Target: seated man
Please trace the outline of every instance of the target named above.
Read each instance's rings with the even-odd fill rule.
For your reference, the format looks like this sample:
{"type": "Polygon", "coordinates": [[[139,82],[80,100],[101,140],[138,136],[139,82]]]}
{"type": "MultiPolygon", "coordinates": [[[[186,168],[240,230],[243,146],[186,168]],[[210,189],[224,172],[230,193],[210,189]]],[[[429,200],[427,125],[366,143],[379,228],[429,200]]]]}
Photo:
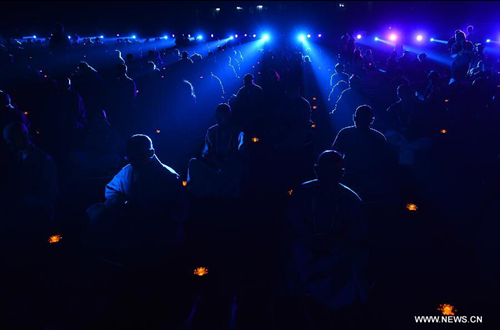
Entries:
{"type": "Polygon", "coordinates": [[[130,164],[126,165],[106,186],[105,193],[106,200],[104,204],[97,204],[86,210],[90,220],[89,235],[89,240],[92,245],[103,248],[135,250],[160,244],[168,244],[178,228],[179,212],[179,202],[181,195],[181,183],[178,174],[171,168],[161,163],[155,154],[151,139],[145,135],[134,135],[127,141],[126,154],[130,164]]]}
{"type": "Polygon", "coordinates": [[[317,179],[305,183],[293,194],[291,206],[289,210],[289,216],[293,238],[291,250],[293,263],[290,267],[296,267],[299,282],[296,288],[311,296],[314,300],[331,310],[336,310],[344,307],[351,306],[365,299],[365,291],[361,284],[360,275],[363,269],[362,264],[366,263],[368,257],[362,248],[362,241],[365,230],[362,202],[356,193],[339,182],[343,175],[342,156],[335,151],[328,150],[320,155],[314,168],[317,179]]]}
{"type": "Polygon", "coordinates": [[[130,163],[123,168],[106,186],[105,195],[106,200],[105,204],[107,209],[111,211],[120,213],[124,211],[133,210],[140,212],[144,215],[149,214],[155,214],[171,205],[179,197],[181,186],[179,176],[173,169],[161,163],[155,154],[151,140],[148,136],[139,134],[131,137],[127,143],[126,150],[127,158],[130,163]]]}
{"type": "Polygon", "coordinates": [[[364,201],[370,195],[386,186],[384,183],[385,178],[383,174],[387,163],[387,158],[388,154],[385,135],[369,127],[375,119],[371,106],[363,105],[357,108],[355,115],[353,115],[354,126],[346,127],[339,132],[333,144],[332,148],[344,155],[345,159],[344,161],[346,170],[346,182],[363,196],[364,201]]]}
{"type": "Polygon", "coordinates": [[[232,123],[231,110],[230,106],[226,104],[220,104],[216,110],[216,124],[208,129],[205,139],[205,146],[203,150],[201,159],[192,158],[189,165],[188,180],[188,189],[193,195],[204,196],[214,196],[231,195],[235,197],[239,195],[240,167],[239,151],[243,145],[243,140],[244,134],[232,123]]]}

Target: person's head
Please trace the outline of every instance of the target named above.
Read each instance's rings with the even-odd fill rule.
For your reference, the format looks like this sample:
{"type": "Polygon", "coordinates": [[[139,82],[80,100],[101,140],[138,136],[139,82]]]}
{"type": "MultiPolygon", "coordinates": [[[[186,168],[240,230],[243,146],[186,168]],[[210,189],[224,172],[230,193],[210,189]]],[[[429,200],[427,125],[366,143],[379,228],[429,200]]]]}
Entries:
{"type": "Polygon", "coordinates": [[[349,87],[353,89],[360,89],[361,87],[361,79],[356,75],[352,75],[349,79],[349,87]]]}
{"type": "Polygon", "coordinates": [[[405,85],[400,85],[397,89],[397,93],[400,100],[404,102],[404,101],[408,101],[412,99],[414,95],[414,91],[413,91],[412,87],[407,84],[403,84],[405,85]]]}
{"type": "Polygon", "coordinates": [[[474,27],[471,25],[470,24],[467,28],[467,32],[469,35],[473,33],[474,27]]]}
{"type": "Polygon", "coordinates": [[[183,51],[182,54],[182,59],[187,59],[188,57],[188,52],[187,51],[183,51]]]}
{"type": "Polygon", "coordinates": [[[217,106],[216,111],[216,123],[220,126],[225,126],[229,124],[230,123],[231,113],[231,109],[229,105],[225,103],[222,103],[217,106]]]}
{"type": "Polygon", "coordinates": [[[337,186],[340,180],[344,176],[343,161],[343,156],[336,151],[332,150],[327,150],[320,154],[318,158],[317,162],[314,166],[314,170],[316,177],[322,186],[332,188],[337,186]]]}
{"type": "Polygon", "coordinates": [[[357,108],[355,113],[353,116],[353,120],[357,128],[366,129],[370,127],[374,120],[374,114],[372,108],[368,105],[362,105],[357,108]]]}
{"type": "Polygon", "coordinates": [[[306,55],[304,58],[304,62],[307,63],[311,63],[311,61],[310,56],[306,55]]]}
{"type": "Polygon", "coordinates": [[[337,74],[339,74],[343,72],[344,72],[345,68],[345,66],[343,64],[339,63],[338,62],[335,66],[335,70],[337,74]]]}
{"type": "Polygon", "coordinates": [[[9,94],[1,90],[0,91],[0,107],[11,107],[11,100],[9,94]]]}
{"type": "Polygon", "coordinates": [[[31,143],[29,137],[28,130],[24,124],[17,122],[15,122],[10,124],[5,128],[3,132],[3,136],[9,148],[13,151],[25,150],[29,147],[31,143]]]}
{"type": "Polygon", "coordinates": [[[134,61],[134,57],[133,54],[129,53],[126,55],[126,62],[129,63],[133,62],[134,61]]]}
{"type": "Polygon", "coordinates": [[[458,44],[459,43],[465,42],[466,38],[465,34],[464,32],[460,30],[456,30],[455,33],[455,40],[458,44]]]}
{"type": "Polygon", "coordinates": [[[244,85],[248,87],[253,85],[254,81],[254,76],[252,74],[248,73],[246,75],[245,73],[244,80],[244,85]]]}
{"type": "Polygon", "coordinates": [[[146,66],[148,72],[154,72],[156,69],[156,64],[152,61],[148,61],[148,62],[146,66]]]}
{"type": "Polygon", "coordinates": [[[57,86],[60,91],[67,91],[71,89],[71,80],[67,77],[64,77],[57,79],[57,86]]]}
{"type": "Polygon", "coordinates": [[[57,33],[62,34],[64,32],[64,28],[63,24],[59,23],[55,25],[55,29],[57,33]]]}
{"type": "Polygon", "coordinates": [[[146,166],[151,160],[155,156],[155,151],[153,147],[152,140],[147,136],[142,134],[138,134],[133,136],[127,141],[126,148],[126,156],[132,167],[137,168],[142,168],[146,166]]]}
{"type": "Polygon", "coordinates": [[[420,62],[422,62],[426,61],[427,57],[428,56],[424,53],[420,53],[417,57],[420,62]]]}

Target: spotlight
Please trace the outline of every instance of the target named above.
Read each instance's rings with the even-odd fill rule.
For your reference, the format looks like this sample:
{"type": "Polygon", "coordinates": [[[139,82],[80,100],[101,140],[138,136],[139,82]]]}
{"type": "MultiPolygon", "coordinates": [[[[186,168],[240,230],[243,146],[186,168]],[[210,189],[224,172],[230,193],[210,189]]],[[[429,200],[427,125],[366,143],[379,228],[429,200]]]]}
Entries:
{"type": "Polygon", "coordinates": [[[257,9],[262,10],[263,9],[263,5],[259,5],[258,4],[257,9]]]}
{"type": "Polygon", "coordinates": [[[211,34],[211,38],[215,37],[214,36],[214,34],[211,34]]]}
{"type": "Polygon", "coordinates": [[[391,41],[396,41],[397,39],[397,35],[395,34],[391,34],[389,38],[391,41]]]}
{"type": "Polygon", "coordinates": [[[71,39],[71,36],[68,36],[68,39],[71,39]]]}
{"type": "Polygon", "coordinates": [[[215,8],[215,9],[218,13],[221,9],[219,8],[215,8]]]}
{"type": "Polygon", "coordinates": [[[243,10],[243,8],[241,7],[236,7],[237,10],[243,10]]]}
{"type": "Polygon", "coordinates": [[[487,39],[486,42],[489,43],[491,42],[491,39],[487,39]]]}
{"type": "Polygon", "coordinates": [[[234,37],[237,38],[238,38],[238,34],[235,34],[234,37]]]}
{"type": "Polygon", "coordinates": [[[102,35],[99,37],[102,39],[104,39],[104,36],[102,35]]]}
{"type": "Polygon", "coordinates": [[[300,40],[298,41],[305,42],[305,35],[301,34],[302,35],[299,35],[298,39],[300,40]]]}
{"type": "Polygon", "coordinates": [[[263,41],[268,41],[270,37],[269,36],[268,34],[264,34],[262,38],[263,41]]]}
{"type": "Polygon", "coordinates": [[[421,35],[417,35],[416,40],[420,42],[423,40],[423,36],[421,35]]]}
{"type": "Polygon", "coordinates": [[[202,40],[203,38],[203,36],[202,35],[198,35],[197,38],[198,40],[202,40]]]}
{"type": "Polygon", "coordinates": [[[119,37],[121,35],[118,34],[115,36],[119,37]]]}
{"type": "Polygon", "coordinates": [[[253,34],[253,37],[256,38],[256,34],[253,34]]]}
{"type": "Polygon", "coordinates": [[[321,38],[322,36],[322,34],[318,34],[318,37],[321,38]]]}
{"type": "Polygon", "coordinates": [[[35,35],[33,35],[33,38],[36,39],[38,37],[35,35]]]}
{"type": "Polygon", "coordinates": [[[235,37],[231,36],[230,35],[229,40],[233,40],[234,38],[235,37]]]}
{"type": "Polygon", "coordinates": [[[308,33],[307,38],[311,38],[311,35],[309,34],[308,33]]]}
{"type": "Polygon", "coordinates": [[[432,42],[436,39],[433,38],[431,38],[430,41],[432,42]]]}
{"type": "Polygon", "coordinates": [[[168,39],[168,36],[166,35],[162,38],[167,39],[168,39]]]}
{"type": "Polygon", "coordinates": [[[188,38],[191,38],[191,36],[192,35],[188,34],[188,38]]]}
{"type": "Polygon", "coordinates": [[[245,37],[247,37],[247,34],[244,34],[245,37]]]}
{"type": "Polygon", "coordinates": [[[375,41],[379,41],[379,38],[377,37],[374,38],[375,41]]]}
{"type": "Polygon", "coordinates": [[[133,34],[132,39],[136,39],[136,36],[134,35],[133,34]]]}
{"type": "Polygon", "coordinates": [[[172,38],[175,38],[175,34],[172,34],[172,38]]]}
{"type": "Polygon", "coordinates": [[[362,38],[362,35],[360,34],[359,33],[356,37],[358,40],[362,38]]]}

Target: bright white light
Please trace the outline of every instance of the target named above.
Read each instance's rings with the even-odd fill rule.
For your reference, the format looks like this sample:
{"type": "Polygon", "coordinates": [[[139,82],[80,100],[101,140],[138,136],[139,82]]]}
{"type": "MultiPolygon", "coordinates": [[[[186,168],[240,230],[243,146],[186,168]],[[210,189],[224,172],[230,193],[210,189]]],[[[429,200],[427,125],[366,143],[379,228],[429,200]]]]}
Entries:
{"type": "Polygon", "coordinates": [[[168,36],[166,35],[162,38],[167,39],[168,39],[168,36]]]}
{"type": "Polygon", "coordinates": [[[361,33],[360,35],[359,33],[356,37],[357,39],[361,39],[362,37],[361,33]]]}
{"type": "Polygon", "coordinates": [[[486,42],[489,43],[491,42],[491,39],[487,39],[486,42]]]}
{"type": "Polygon", "coordinates": [[[241,7],[236,7],[237,10],[243,10],[243,8],[241,7]]]}
{"type": "Polygon", "coordinates": [[[322,35],[323,34],[318,34],[318,38],[319,36],[321,39],[322,35]]]}
{"type": "Polygon", "coordinates": [[[215,37],[214,36],[214,34],[211,34],[211,38],[215,37]]]}
{"type": "Polygon", "coordinates": [[[203,36],[202,35],[198,35],[197,39],[200,40],[204,39],[203,38],[203,36]]]}
{"type": "Polygon", "coordinates": [[[191,36],[192,35],[188,34],[188,38],[191,38],[191,36]]]}
{"type": "Polygon", "coordinates": [[[136,39],[136,36],[134,35],[133,34],[132,39],[136,39]]]}
{"type": "Polygon", "coordinates": [[[33,35],[33,38],[36,39],[38,37],[35,35],[33,35]]]}
{"type": "Polygon", "coordinates": [[[68,36],[68,39],[71,39],[71,36],[68,36]]]}
{"type": "Polygon", "coordinates": [[[270,38],[268,34],[264,34],[262,40],[265,41],[269,40],[269,38],[270,38]]]}
{"type": "Polygon", "coordinates": [[[423,40],[423,36],[421,35],[417,35],[416,40],[420,42],[421,41],[423,40]]]}
{"type": "Polygon", "coordinates": [[[397,39],[397,35],[395,34],[391,34],[389,38],[391,41],[396,41],[397,39]]]}
{"type": "Polygon", "coordinates": [[[230,35],[229,40],[233,40],[234,38],[235,37],[231,36],[230,35]]]}
{"type": "Polygon", "coordinates": [[[235,34],[234,37],[237,38],[238,38],[238,34],[235,34]]]}
{"type": "Polygon", "coordinates": [[[256,36],[256,34],[253,34],[254,39],[256,36]]]}
{"type": "Polygon", "coordinates": [[[219,8],[215,8],[215,9],[218,13],[221,9],[219,8]]]}
{"type": "Polygon", "coordinates": [[[258,9],[260,10],[263,9],[263,5],[258,5],[257,8],[258,9]]]}
{"type": "Polygon", "coordinates": [[[105,36],[101,35],[100,38],[103,39],[104,37],[105,36]]]}
{"type": "Polygon", "coordinates": [[[435,40],[436,39],[432,38],[430,40],[431,42],[435,40]]]}
{"type": "Polygon", "coordinates": [[[300,34],[298,38],[301,42],[305,42],[306,38],[305,40],[305,35],[301,34],[301,36],[300,34]]]}
{"type": "Polygon", "coordinates": [[[380,39],[377,37],[375,37],[374,40],[377,41],[380,39]]]}
{"type": "Polygon", "coordinates": [[[307,38],[311,38],[311,35],[309,34],[308,33],[307,38]]]}

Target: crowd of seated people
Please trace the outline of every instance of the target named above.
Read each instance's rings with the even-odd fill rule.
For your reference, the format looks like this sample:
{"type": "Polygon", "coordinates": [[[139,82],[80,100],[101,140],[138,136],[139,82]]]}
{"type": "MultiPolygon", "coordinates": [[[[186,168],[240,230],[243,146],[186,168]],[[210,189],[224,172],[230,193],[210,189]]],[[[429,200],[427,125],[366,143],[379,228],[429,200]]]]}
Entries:
{"type": "MultiPolygon", "coordinates": [[[[160,40],[144,42],[125,40],[110,44],[99,39],[83,41],[63,37],[64,27],[58,24],[49,44],[8,42],[0,47],[0,101],[1,157],[3,229],[13,234],[1,244],[26,253],[27,241],[45,241],[48,230],[59,225],[74,231],[73,240],[83,237],[80,248],[95,253],[108,264],[141,268],[147,261],[169,267],[197,267],[201,261],[220,266],[212,272],[219,286],[229,285],[218,305],[199,307],[168,317],[200,329],[203,324],[195,309],[222,310],[238,307],[240,311],[222,316],[244,329],[271,329],[273,322],[296,322],[289,327],[323,329],[322,324],[349,322],[338,314],[353,316],[357,307],[366,304],[375,279],[370,278],[374,265],[368,250],[395,233],[371,237],[378,220],[399,212],[409,201],[452,206],[462,191],[481,191],[470,200],[470,210],[441,209],[447,219],[473,213],[474,207],[489,207],[488,220],[497,209],[482,202],[498,199],[498,192],[488,179],[498,173],[500,106],[495,63],[483,47],[476,47],[461,30],[449,42],[450,67],[433,60],[429,54],[395,50],[389,56],[357,44],[348,31],[341,37],[338,54],[333,49],[329,68],[316,68],[314,55],[308,50],[268,46],[245,53],[237,42],[227,42],[211,49],[204,44],[163,47],[160,40]],[[445,195],[446,187],[456,187],[456,193],[445,195]],[[284,306],[298,312],[291,316],[282,310],[284,306]],[[89,178],[101,180],[97,189],[89,178]],[[92,196],[79,204],[79,196],[92,196]]],[[[168,283],[173,296],[188,294],[179,283],[168,283]]],[[[25,328],[39,319],[27,314],[25,328]]],[[[207,313],[210,323],[216,313],[207,313]]]]}

